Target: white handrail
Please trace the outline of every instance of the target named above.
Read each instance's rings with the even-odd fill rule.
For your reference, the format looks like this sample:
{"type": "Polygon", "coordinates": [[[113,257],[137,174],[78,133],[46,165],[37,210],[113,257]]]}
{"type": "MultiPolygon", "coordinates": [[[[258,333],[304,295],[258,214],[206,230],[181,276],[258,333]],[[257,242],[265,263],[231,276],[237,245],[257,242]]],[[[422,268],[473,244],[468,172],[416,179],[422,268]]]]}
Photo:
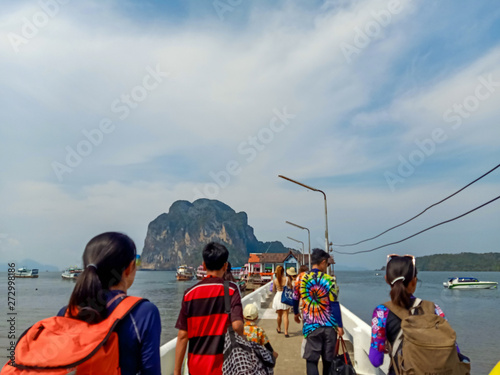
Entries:
{"type": "MultiPolygon", "coordinates": [[[[160,347],[160,356],[162,375],[173,375],[175,356],[175,349],[177,341],[176,337],[160,347]]],[[[270,292],[269,287],[270,282],[242,298],[242,302],[243,308],[249,303],[255,303],[260,310],[261,305],[265,300],[270,292]]]]}

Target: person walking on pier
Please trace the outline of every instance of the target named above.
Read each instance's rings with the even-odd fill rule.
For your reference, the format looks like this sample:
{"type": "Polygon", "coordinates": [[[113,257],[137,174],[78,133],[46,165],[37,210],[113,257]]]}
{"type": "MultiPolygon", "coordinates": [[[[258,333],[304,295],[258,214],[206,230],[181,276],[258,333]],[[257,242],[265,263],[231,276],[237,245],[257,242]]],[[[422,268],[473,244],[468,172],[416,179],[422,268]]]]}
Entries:
{"type": "Polygon", "coordinates": [[[285,337],[289,337],[288,331],[289,327],[289,316],[288,316],[291,306],[286,304],[282,302],[282,295],[284,286],[291,287],[291,282],[289,278],[284,275],[284,268],[281,266],[277,266],[275,273],[275,277],[273,281],[273,289],[276,293],[273,299],[272,308],[276,311],[277,315],[277,326],[276,331],[282,334],[281,327],[282,320],[284,324],[284,331],[285,337]]]}
{"type": "Polygon", "coordinates": [[[259,318],[257,306],[253,303],[249,303],[249,304],[245,306],[243,313],[245,321],[244,328],[244,334],[248,341],[252,341],[257,343],[263,346],[272,353],[275,360],[278,356],[278,353],[274,351],[265,332],[261,327],[256,324],[256,320],[259,318]]]}
{"type": "Polygon", "coordinates": [[[176,326],[178,332],[175,356],[174,375],[181,375],[183,361],[188,343],[189,343],[188,363],[189,373],[193,375],[222,375],[224,336],[230,323],[237,334],[244,336],[243,313],[240,294],[237,285],[233,282],[229,281],[229,292],[231,299],[231,322],[228,321],[228,316],[225,312],[224,293],[224,277],[228,264],[228,251],[224,245],[214,242],[209,242],[203,250],[203,266],[207,271],[207,276],[185,292],[176,326]]]}
{"type": "Polygon", "coordinates": [[[323,364],[323,375],[329,374],[332,362],[334,358],[335,345],[337,340],[337,335],[344,336],[340,305],[337,300],[335,279],[327,274],[328,263],[330,258],[329,254],[320,249],[313,249],[311,257],[312,267],[311,271],[304,273],[295,286],[294,299],[294,307],[295,321],[300,324],[299,299],[302,305],[303,333],[306,340],[303,357],[307,362],[307,375],[319,375],[318,364],[321,355],[323,364]]]}
{"type": "Polygon", "coordinates": [[[394,254],[387,256],[386,274],[385,278],[391,289],[390,293],[391,301],[377,306],[372,314],[372,334],[369,358],[373,366],[378,367],[382,365],[385,352],[391,356],[391,365],[389,369],[389,375],[399,374],[401,370],[398,366],[400,356],[404,357],[405,368],[411,372],[417,370],[417,366],[421,373],[452,374],[456,375],[465,374],[470,374],[470,359],[461,354],[454,340],[455,333],[445,320],[445,315],[439,306],[429,301],[423,301],[413,296],[417,285],[417,270],[414,256],[410,255],[402,256],[394,254]],[[406,344],[404,353],[400,348],[403,338],[403,318],[411,316],[413,320],[407,327],[412,330],[412,340],[418,347],[418,351],[406,344]],[[422,317],[423,326],[412,316],[422,317]],[[431,330],[421,329],[422,327],[431,327],[431,330]],[[422,342],[417,341],[422,338],[422,342]]]}

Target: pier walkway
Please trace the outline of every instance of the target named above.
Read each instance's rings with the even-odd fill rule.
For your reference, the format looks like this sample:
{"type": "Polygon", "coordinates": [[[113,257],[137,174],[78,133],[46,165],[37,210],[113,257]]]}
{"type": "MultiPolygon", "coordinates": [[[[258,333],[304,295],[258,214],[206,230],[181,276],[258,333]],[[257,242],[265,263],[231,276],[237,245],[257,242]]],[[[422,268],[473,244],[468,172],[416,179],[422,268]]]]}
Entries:
{"type": "MultiPolygon", "coordinates": [[[[272,303],[272,295],[269,291],[269,285],[267,284],[242,298],[242,304],[255,303],[259,309],[259,319],[257,324],[264,329],[275,351],[279,354],[274,373],[276,375],[306,375],[306,362],[301,356],[301,347],[303,338],[301,330],[301,324],[297,324],[293,319],[293,314],[289,314],[290,321],[289,330],[289,338],[285,337],[283,333],[278,334],[276,330],[277,325],[276,320],[277,315],[270,307],[272,303]]],[[[342,305],[342,315],[345,334],[344,335],[348,349],[358,375],[383,375],[387,373],[389,358],[385,358],[384,365],[379,368],[374,368],[368,360],[368,353],[371,336],[370,327],[342,305]]],[[[176,339],[173,339],[160,348],[162,368],[162,374],[167,375],[173,374],[176,339]]],[[[183,374],[188,375],[187,370],[183,374]]],[[[282,332],[284,327],[282,323],[282,332]]]]}

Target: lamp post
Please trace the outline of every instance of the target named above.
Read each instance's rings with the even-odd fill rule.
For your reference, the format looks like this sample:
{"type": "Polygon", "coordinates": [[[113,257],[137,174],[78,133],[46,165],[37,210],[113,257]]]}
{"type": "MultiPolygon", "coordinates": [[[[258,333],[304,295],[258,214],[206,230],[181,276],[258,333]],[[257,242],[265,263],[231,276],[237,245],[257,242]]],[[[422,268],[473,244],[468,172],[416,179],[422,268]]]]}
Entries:
{"type": "Polygon", "coordinates": [[[309,259],[309,263],[308,261],[309,267],[309,271],[311,268],[311,254],[310,237],[310,230],[307,228],[291,222],[287,221],[286,222],[286,223],[304,230],[307,230],[308,234],[308,241],[309,259]]]}
{"type": "Polygon", "coordinates": [[[320,192],[322,193],[324,197],[325,211],[325,250],[328,254],[329,252],[328,228],[327,207],[327,202],[326,195],[323,191],[309,186],[289,178],[282,175],[278,175],[278,177],[282,178],[289,181],[304,187],[310,190],[320,192]]]}
{"type": "Polygon", "coordinates": [[[288,236],[287,237],[287,238],[294,241],[302,244],[302,254],[304,257],[304,244],[303,242],[288,236]]]}

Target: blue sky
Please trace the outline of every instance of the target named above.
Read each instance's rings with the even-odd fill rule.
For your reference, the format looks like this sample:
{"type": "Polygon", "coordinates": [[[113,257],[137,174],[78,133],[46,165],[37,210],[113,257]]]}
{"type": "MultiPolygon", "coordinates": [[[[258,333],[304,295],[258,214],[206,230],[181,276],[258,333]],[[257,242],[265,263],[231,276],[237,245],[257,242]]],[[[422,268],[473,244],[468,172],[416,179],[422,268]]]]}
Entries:
{"type": "MultiPolygon", "coordinates": [[[[287,236],[306,240],[305,234],[285,224],[286,220],[311,228],[313,246],[324,246],[323,196],[277,178],[278,173],[324,190],[328,198],[330,240],[336,243],[355,242],[385,230],[457,190],[499,163],[500,67],[500,10],[496,2],[441,1],[434,4],[416,0],[368,1],[251,1],[43,1],[6,1],[1,17],[0,62],[0,153],[3,175],[0,181],[0,262],[29,258],[63,267],[78,262],[86,242],[101,231],[116,230],[128,233],[142,250],[148,224],[178,199],[191,200],[201,196],[218,199],[247,215],[260,241],[278,240],[293,247],[287,236]]],[[[499,205],[498,201],[474,214],[396,246],[360,256],[336,255],[338,264],[367,267],[383,265],[386,253],[498,252],[499,205]]],[[[396,240],[474,208],[499,194],[500,171],[496,172],[403,228],[351,250],[362,250],[396,240]]]]}

